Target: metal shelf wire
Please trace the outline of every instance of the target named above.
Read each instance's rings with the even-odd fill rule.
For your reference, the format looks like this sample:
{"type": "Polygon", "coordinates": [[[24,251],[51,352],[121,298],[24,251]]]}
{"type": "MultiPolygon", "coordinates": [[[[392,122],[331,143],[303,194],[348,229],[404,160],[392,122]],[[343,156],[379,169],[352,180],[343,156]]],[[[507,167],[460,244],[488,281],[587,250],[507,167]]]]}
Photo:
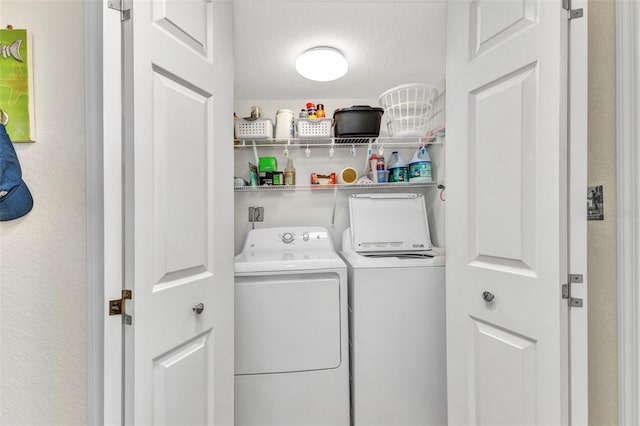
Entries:
{"type": "Polygon", "coordinates": [[[238,149],[258,147],[302,148],[325,147],[344,148],[348,149],[356,146],[360,147],[365,146],[382,146],[388,148],[412,148],[429,145],[440,145],[443,143],[441,137],[430,136],[432,137],[387,137],[365,138],[323,138],[315,139],[303,138],[281,139],[239,139],[234,140],[234,148],[238,149]]]}
{"type": "Polygon", "coordinates": [[[348,190],[365,189],[369,190],[392,189],[426,187],[437,187],[438,183],[434,181],[430,182],[410,183],[395,182],[391,183],[352,184],[337,184],[315,185],[305,184],[307,185],[274,185],[252,186],[238,186],[234,187],[235,192],[261,192],[298,191],[320,191],[343,190],[348,190]]]}
{"type": "MultiPolygon", "coordinates": [[[[444,145],[444,133],[437,133],[426,137],[386,137],[364,138],[327,138],[311,139],[303,138],[281,139],[248,139],[234,140],[234,149],[254,149],[279,148],[287,150],[321,148],[329,148],[332,154],[334,149],[343,149],[366,148],[377,149],[381,148],[388,149],[414,149],[421,146],[444,145]]],[[[276,192],[309,191],[356,190],[364,189],[373,191],[387,189],[420,188],[435,188],[439,186],[437,181],[429,182],[407,182],[352,184],[332,184],[314,185],[308,184],[288,185],[238,186],[233,187],[235,192],[276,192]]]]}

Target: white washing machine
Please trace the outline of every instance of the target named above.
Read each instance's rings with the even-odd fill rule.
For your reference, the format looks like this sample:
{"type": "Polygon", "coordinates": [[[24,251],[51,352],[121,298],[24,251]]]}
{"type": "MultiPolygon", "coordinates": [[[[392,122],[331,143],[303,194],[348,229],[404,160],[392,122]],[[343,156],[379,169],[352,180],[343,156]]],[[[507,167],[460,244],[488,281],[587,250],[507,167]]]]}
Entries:
{"type": "Polygon", "coordinates": [[[445,317],[445,259],[441,250],[431,246],[424,200],[420,194],[355,194],[350,197],[350,227],[343,232],[342,255],[348,265],[351,389],[351,406],[354,426],[382,426],[397,425],[408,426],[447,425],[447,409],[445,317]]]}
{"type": "Polygon", "coordinates": [[[263,425],[282,426],[349,425],[348,329],[347,316],[347,274],[346,265],[335,251],[331,237],[325,227],[302,227],[270,228],[251,230],[246,237],[242,252],[235,259],[235,426],[263,425]]]}

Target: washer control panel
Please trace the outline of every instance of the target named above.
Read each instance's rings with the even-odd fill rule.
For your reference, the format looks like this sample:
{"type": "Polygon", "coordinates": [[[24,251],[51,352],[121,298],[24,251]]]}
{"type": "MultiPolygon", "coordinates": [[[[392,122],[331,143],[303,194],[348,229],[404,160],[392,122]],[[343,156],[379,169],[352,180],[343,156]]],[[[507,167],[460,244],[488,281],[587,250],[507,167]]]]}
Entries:
{"type": "Polygon", "coordinates": [[[287,231],[280,234],[281,241],[285,244],[290,244],[295,242],[299,242],[313,244],[317,241],[322,241],[330,238],[326,232],[300,231],[287,231]]]}
{"type": "Polygon", "coordinates": [[[332,238],[326,228],[317,226],[307,226],[303,227],[284,227],[256,229],[248,232],[245,247],[262,250],[320,250],[325,249],[334,250],[332,238]]]}

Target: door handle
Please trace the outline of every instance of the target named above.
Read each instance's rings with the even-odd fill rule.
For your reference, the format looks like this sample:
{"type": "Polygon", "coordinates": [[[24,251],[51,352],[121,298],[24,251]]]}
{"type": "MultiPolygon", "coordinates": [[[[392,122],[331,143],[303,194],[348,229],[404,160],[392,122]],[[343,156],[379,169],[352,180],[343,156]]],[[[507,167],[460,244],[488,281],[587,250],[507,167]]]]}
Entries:
{"type": "Polygon", "coordinates": [[[489,303],[493,301],[495,297],[492,293],[488,291],[484,291],[482,294],[482,298],[485,302],[489,303]]]}
{"type": "Polygon", "coordinates": [[[195,305],[194,305],[192,309],[196,314],[200,314],[203,312],[204,308],[204,304],[203,303],[199,303],[195,305]]]}

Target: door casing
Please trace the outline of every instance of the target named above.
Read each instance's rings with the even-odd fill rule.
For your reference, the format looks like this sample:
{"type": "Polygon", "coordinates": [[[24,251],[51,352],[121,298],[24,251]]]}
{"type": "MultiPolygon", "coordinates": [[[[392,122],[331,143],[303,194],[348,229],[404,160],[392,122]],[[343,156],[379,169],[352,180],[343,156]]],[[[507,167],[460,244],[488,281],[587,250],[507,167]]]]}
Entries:
{"type": "MultiPolygon", "coordinates": [[[[116,31],[119,14],[107,8],[105,1],[84,0],[85,36],[85,91],[87,146],[86,156],[87,172],[87,271],[88,372],[88,424],[119,424],[122,419],[121,378],[111,373],[121,368],[122,355],[119,318],[107,318],[104,300],[118,296],[123,282],[117,271],[121,264],[122,234],[108,231],[122,229],[122,199],[118,190],[122,185],[120,170],[103,167],[121,157],[122,151],[119,145],[121,111],[119,102],[113,102],[108,88],[121,87],[120,66],[115,60],[112,49],[120,44],[120,32],[116,31]],[[110,356],[105,355],[105,347],[110,347],[110,356]]],[[[586,70],[576,73],[580,64],[571,68],[571,122],[583,121],[583,126],[571,127],[571,152],[572,168],[570,181],[571,205],[576,207],[571,211],[571,227],[580,225],[586,218],[584,195],[586,188],[586,70]]],[[[572,423],[587,424],[587,376],[572,378],[572,423]]],[[[584,19],[575,21],[572,31],[572,40],[587,39],[587,0],[572,0],[574,8],[584,8],[584,19]]],[[[582,256],[579,250],[573,249],[570,255],[571,270],[586,270],[586,255],[582,256]]],[[[584,369],[587,363],[586,352],[577,359],[576,354],[582,354],[582,346],[586,347],[587,341],[572,343],[572,362],[578,362],[584,369]]],[[[586,327],[586,315],[573,309],[571,321],[572,327],[586,327]]],[[[572,56],[577,64],[586,63],[586,49],[572,45],[572,56]]],[[[572,232],[571,246],[586,248],[586,238],[580,237],[580,232],[572,232]]],[[[586,298],[586,283],[576,296],[586,298]]],[[[621,410],[631,410],[630,404],[623,405],[621,396],[621,410]]]]}

